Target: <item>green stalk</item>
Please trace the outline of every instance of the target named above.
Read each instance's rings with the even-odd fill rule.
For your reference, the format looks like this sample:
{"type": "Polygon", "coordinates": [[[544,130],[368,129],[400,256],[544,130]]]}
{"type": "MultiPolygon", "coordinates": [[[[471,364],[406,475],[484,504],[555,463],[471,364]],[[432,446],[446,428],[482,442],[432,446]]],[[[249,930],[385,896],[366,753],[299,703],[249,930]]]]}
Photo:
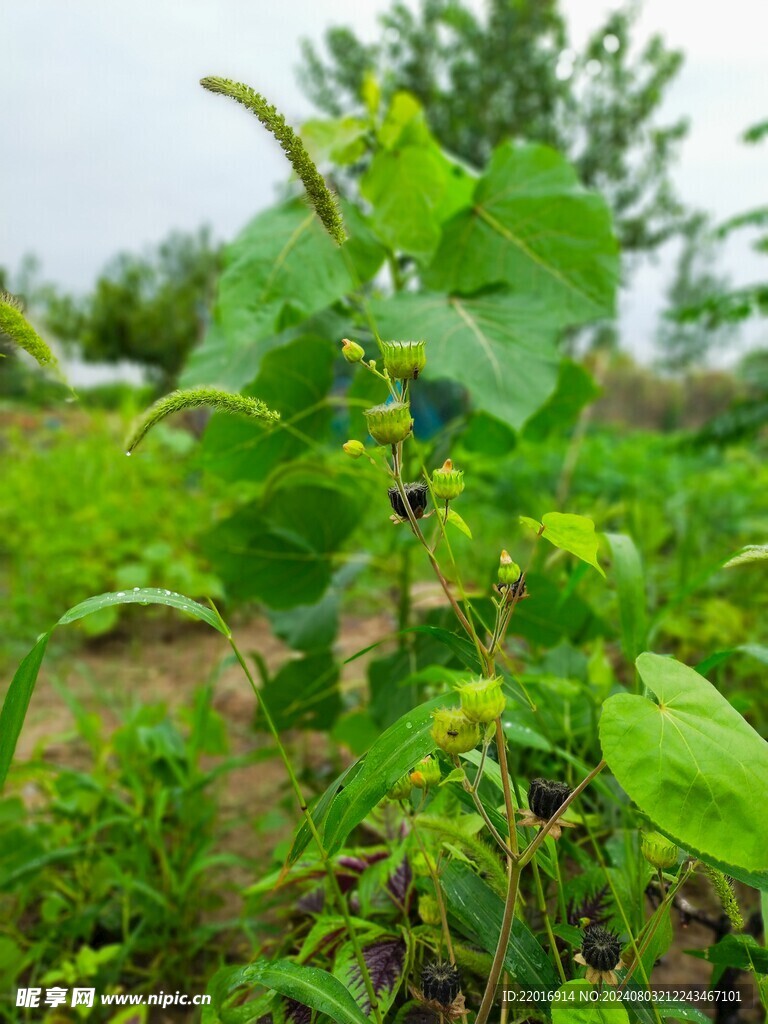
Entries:
{"type": "Polygon", "coordinates": [[[346,899],[340,887],[330,859],[309,809],[285,748],[270,712],[248,666],[231,633],[219,614],[217,609],[211,602],[213,609],[225,631],[229,643],[249,683],[259,705],[285,768],[305,820],[316,844],[337,904],[341,912],[365,986],[367,995],[377,1024],[383,1024],[383,1018],[355,927],[351,917],[346,899]]]}

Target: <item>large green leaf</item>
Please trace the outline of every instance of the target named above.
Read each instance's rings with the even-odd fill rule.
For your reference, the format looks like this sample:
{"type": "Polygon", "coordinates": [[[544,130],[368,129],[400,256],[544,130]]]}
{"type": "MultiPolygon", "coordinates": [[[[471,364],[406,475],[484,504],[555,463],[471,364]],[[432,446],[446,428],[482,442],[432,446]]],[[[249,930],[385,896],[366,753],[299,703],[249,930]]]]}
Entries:
{"type": "Polygon", "coordinates": [[[225,267],[220,279],[213,322],[201,346],[194,351],[182,377],[183,384],[217,383],[236,390],[255,377],[263,354],[280,342],[279,333],[311,317],[354,289],[359,282],[374,276],[385,255],[356,209],[344,206],[344,217],[352,237],[341,250],[331,239],[311,209],[299,200],[291,200],[257,215],[225,252],[225,267]]]}
{"type": "MultiPolygon", "coordinates": [[[[341,711],[341,698],[338,685],[339,679],[339,666],[330,651],[316,651],[300,659],[287,660],[274,676],[270,677],[264,688],[265,701],[279,731],[294,729],[329,730],[341,711]]],[[[257,716],[257,723],[261,723],[261,718],[257,716]]]]}
{"type": "Polygon", "coordinates": [[[420,760],[435,749],[435,743],[430,734],[433,710],[442,706],[455,706],[459,700],[455,693],[435,698],[417,707],[401,718],[382,734],[361,761],[361,768],[331,802],[323,830],[324,845],[330,854],[338,851],[350,833],[385,796],[397,780],[420,760]]]}
{"type": "Polygon", "coordinates": [[[362,495],[352,482],[323,471],[306,470],[285,476],[259,500],[247,505],[216,526],[205,540],[205,546],[218,574],[223,580],[230,595],[239,599],[258,599],[272,608],[280,609],[310,604],[321,597],[332,578],[333,559],[356,525],[361,511],[362,495]]]}
{"type": "Polygon", "coordinates": [[[444,229],[443,239],[425,279],[427,287],[456,294],[470,294],[494,284],[506,284],[519,293],[541,297],[556,310],[562,324],[576,324],[612,314],[618,277],[618,250],[607,205],[602,198],[581,188],[573,167],[558,153],[542,145],[504,143],[495,150],[487,169],[476,186],[471,208],[457,214],[444,229]]]}
{"type": "Polygon", "coordinates": [[[763,810],[768,800],[768,745],[704,677],[673,659],[644,652],[635,662],[643,682],[659,701],[624,693],[612,696],[605,702],[600,723],[600,736],[605,760],[628,795],[660,828],[674,836],[684,848],[689,846],[724,862],[755,872],[768,870],[768,859],[763,810]]]}
{"type": "Polygon", "coordinates": [[[556,344],[560,325],[556,311],[538,295],[501,292],[466,299],[440,294],[402,294],[372,303],[380,334],[385,338],[426,338],[428,345],[427,374],[456,381],[467,388],[476,409],[486,411],[514,428],[519,428],[543,403],[554,389],[557,377],[556,344]]]}
{"type": "Polygon", "coordinates": [[[555,547],[573,554],[598,570],[601,575],[606,575],[597,560],[598,540],[593,521],[587,517],[568,513],[550,512],[543,515],[541,523],[529,517],[520,516],[520,522],[538,532],[555,547]]]}
{"type": "Polygon", "coordinates": [[[205,432],[202,454],[206,467],[226,480],[261,480],[279,463],[295,458],[322,442],[328,432],[333,411],[325,400],[333,380],[333,364],[338,352],[327,338],[307,336],[299,338],[264,355],[258,377],[243,394],[263,395],[267,404],[281,413],[281,421],[272,429],[267,429],[257,422],[243,418],[218,414],[213,416],[205,432]]]}
{"type": "MultiPolygon", "coordinates": [[[[288,960],[269,961],[265,959],[260,959],[244,967],[224,969],[214,976],[209,986],[216,1016],[208,1019],[231,1019],[225,1010],[228,999],[239,990],[259,986],[272,990],[326,1015],[337,1024],[369,1024],[368,1020],[350,994],[334,976],[322,969],[300,965],[288,960]]],[[[247,1004],[232,1011],[233,1018],[244,1021],[250,1019],[247,1004]]]]}
{"type": "MultiPolygon", "coordinates": [[[[39,637],[35,645],[21,663],[8,688],[0,715],[0,792],[4,785],[48,643],[52,633],[52,629],[39,637]]],[[[228,636],[228,630],[213,610],[179,594],[165,589],[136,587],[131,590],[99,595],[80,603],[69,610],[57,621],[56,626],[68,625],[106,608],[124,604],[137,603],[142,605],[159,604],[175,608],[205,622],[223,634],[228,636]]]]}
{"type": "Polygon", "coordinates": [[[594,986],[582,980],[575,980],[566,983],[557,990],[552,1006],[552,1024],[624,1024],[629,1022],[629,1016],[623,1004],[613,1000],[607,1001],[608,997],[606,993],[606,1002],[595,1002],[596,991],[594,986]]]}
{"type": "MultiPolygon", "coordinates": [[[[454,860],[447,865],[441,876],[441,884],[445,892],[450,914],[457,918],[470,937],[489,953],[495,952],[500,932],[503,915],[503,901],[467,864],[454,860]]],[[[558,977],[552,964],[528,927],[520,918],[515,917],[504,962],[505,967],[520,986],[536,990],[543,994],[539,1006],[549,1015],[549,1005],[545,993],[558,988],[558,977]]]]}

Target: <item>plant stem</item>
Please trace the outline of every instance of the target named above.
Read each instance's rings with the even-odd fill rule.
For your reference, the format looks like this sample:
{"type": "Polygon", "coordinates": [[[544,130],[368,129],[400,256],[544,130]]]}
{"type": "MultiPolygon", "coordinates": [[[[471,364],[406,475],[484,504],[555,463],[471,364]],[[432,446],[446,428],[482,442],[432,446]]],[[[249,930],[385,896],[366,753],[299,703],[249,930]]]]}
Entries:
{"type": "MultiPolygon", "coordinates": [[[[510,859],[508,863],[508,882],[507,893],[499,938],[482,1001],[474,1024],[486,1024],[494,1002],[498,985],[502,970],[511,932],[517,899],[521,866],[518,861],[510,859]]],[[[514,820],[511,825],[511,829],[515,829],[514,820]]]]}
{"type": "Polygon", "coordinates": [[[249,683],[266,722],[284,765],[304,818],[316,844],[333,893],[342,915],[365,986],[371,1009],[377,1024],[384,1024],[381,1011],[346,899],[340,887],[332,864],[305,800],[301,788],[270,712],[248,666],[231,633],[216,609],[213,605],[215,612],[225,629],[228,641],[249,683]]]}
{"type": "Polygon", "coordinates": [[[531,863],[539,908],[544,917],[544,922],[551,948],[562,983],[566,983],[566,978],[559,951],[556,944],[556,939],[552,929],[552,925],[541,881],[540,871],[535,858],[531,863]]]}

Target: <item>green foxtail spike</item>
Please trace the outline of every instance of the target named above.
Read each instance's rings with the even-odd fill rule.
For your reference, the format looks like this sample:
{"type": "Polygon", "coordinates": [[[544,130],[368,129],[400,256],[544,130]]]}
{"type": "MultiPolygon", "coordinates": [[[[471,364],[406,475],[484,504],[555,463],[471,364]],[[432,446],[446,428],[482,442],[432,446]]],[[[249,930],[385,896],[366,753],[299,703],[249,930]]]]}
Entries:
{"type": "Polygon", "coordinates": [[[57,359],[45,341],[41,338],[24,317],[21,304],[18,299],[8,293],[0,292],[0,333],[8,336],[14,344],[25,351],[35,359],[41,367],[54,369],[60,377],[61,372],[57,359]]]}
{"type": "Polygon", "coordinates": [[[286,122],[284,117],[261,95],[247,85],[223,78],[210,76],[202,79],[200,84],[208,91],[230,97],[250,110],[278,141],[303,185],[310,201],[326,230],[338,245],[342,245],[346,239],[346,234],[336,198],[307,152],[301,139],[286,122]]]}
{"type": "Polygon", "coordinates": [[[260,400],[230,393],[211,387],[200,387],[190,389],[173,391],[158,401],[147,410],[132,431],[126,444],[126,454],[130,455],[147,434],[155,425],[168,416],[184,410],[203,407],[257,419],[266,425],[276,423],[280,418],[280,414],[271,410],[260,400]]]}

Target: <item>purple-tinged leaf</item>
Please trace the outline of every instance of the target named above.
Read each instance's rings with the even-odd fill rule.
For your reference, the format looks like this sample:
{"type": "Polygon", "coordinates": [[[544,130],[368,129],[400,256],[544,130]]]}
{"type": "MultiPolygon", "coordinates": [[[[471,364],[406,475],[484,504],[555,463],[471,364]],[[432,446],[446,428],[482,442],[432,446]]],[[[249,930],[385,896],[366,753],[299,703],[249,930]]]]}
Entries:
{"type": "MultiPolygon", "coordinates": [[[[403,980],[407,951],[406,946],[401,937],[382,932],[378,938],[363,945],[363,954],[371,980],[382,1014],[386,1013],[395,998],[403,980]]],[[[371,1006],[364,982],[350,942],[346,943],[338,952],[333,973],[346,987],[365,1014],[371,1016],[371,1006]]]]}
{"type": "Polygon", "coordinates": [[[387,880],[387,888],[399,906],[405,907],[412,882],[413,876],[412,870],[407,857],[404,857],[400,864],[395,871],[387,880]]]}

